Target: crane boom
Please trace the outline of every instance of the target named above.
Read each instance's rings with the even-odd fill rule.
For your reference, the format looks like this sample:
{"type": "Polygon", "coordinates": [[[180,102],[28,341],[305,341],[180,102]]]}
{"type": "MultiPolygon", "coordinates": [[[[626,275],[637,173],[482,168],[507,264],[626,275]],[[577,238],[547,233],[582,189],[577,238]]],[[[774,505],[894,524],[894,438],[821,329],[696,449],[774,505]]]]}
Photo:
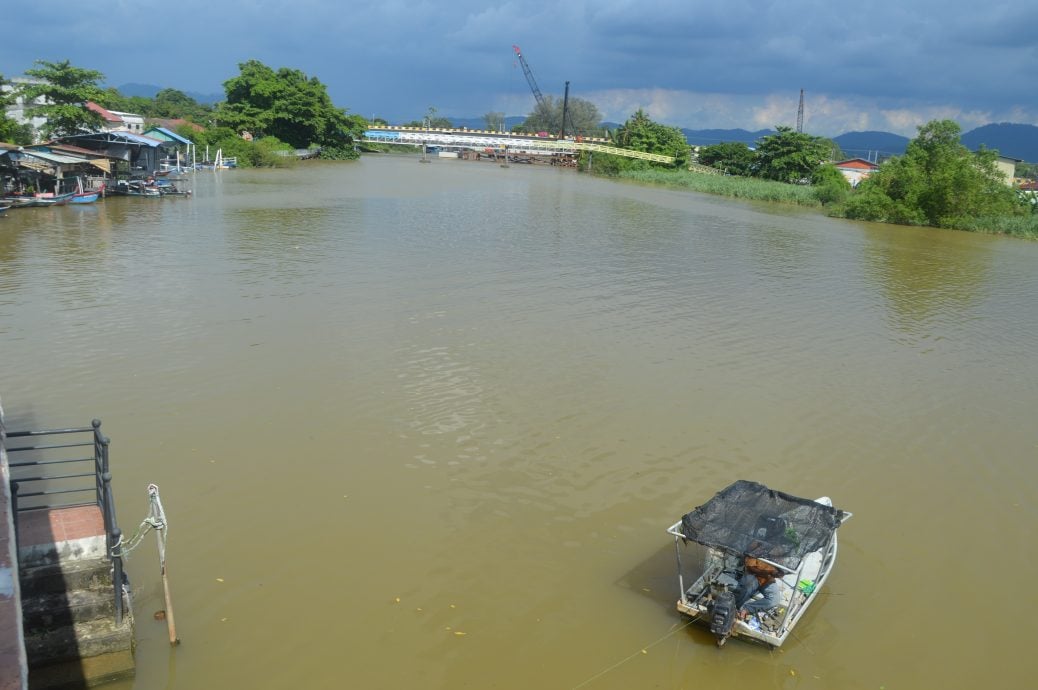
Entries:
{"type": "Polygon", "coordinates": [[[521,53],[520,47],[513,44],[513,49],[522,67],[525,76],[536,100],[539,105],[543,105],[544,99],[536,82],[529,66],[521,53]]]}

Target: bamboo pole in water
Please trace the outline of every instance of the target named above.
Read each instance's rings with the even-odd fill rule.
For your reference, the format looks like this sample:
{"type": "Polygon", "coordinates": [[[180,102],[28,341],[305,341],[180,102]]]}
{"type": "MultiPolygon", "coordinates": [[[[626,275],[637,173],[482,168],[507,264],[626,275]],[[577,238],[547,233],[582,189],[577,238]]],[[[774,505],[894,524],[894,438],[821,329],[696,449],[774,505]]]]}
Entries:
{"type": "Polygon", "coordinates": [[[162,526],[156,532],[160,562],[160,569],[164,594],[166,619],[170,644],[175,647],[180,641],[176,634],[175,621],[170,589],[166,559],[165,547],[167,523],[158,493],[158,487],[152,483],[149,487],[149,493],[152,497],[152,511],[157,513],[156,518],[162,526]]]}

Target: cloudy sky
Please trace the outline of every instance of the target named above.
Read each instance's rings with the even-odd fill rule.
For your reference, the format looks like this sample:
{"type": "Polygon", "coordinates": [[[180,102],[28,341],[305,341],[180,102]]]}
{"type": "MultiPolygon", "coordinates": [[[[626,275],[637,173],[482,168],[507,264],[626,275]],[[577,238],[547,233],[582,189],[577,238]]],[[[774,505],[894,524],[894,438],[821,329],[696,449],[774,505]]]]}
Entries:
{"type": "Polygon", "coordinates": [[[795,125],[800,88],[805,90],[805,131],[830,137],[847,131],[882,130],[913,136],[916,126],[936,117],[955,119],[965,131],[990,122],[1038,123],[1038,3],[1033,0],[859,0],[855,2],[740,0],[449,0],[180,0],[162,5],[138,0],[109,0],[100,11],[84,11],[81,0],[52,0],[20,4],[16,14],[6,13],[0,51],[0,75],[18,77],[37,60],[61,61],[103,72],[108,86],[139,83],[219,95],[224,81],[238,74],[238,64],[254,58],[270,66],[296,68],[324,83],[336,104],[367,117],[379,116],[395,122],[420,118],[430,106],[446,117],[478,117],[492,110],[525,116],[534,101],[511,47],[520,44],[543,94],[561,96],[567,80],[572,94],[595,102],[607,121],[621,122],[641,106],[655,120],[682,127],[763,129],[779,124],[795,125]]]}

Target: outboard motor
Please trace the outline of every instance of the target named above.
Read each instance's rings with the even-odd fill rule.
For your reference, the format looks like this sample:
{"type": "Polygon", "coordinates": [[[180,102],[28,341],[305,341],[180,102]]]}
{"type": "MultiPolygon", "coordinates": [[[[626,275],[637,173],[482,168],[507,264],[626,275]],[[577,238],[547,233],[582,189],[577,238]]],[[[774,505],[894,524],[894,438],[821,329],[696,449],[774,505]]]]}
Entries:
{"type": "Polygon", "coordinates": [[[735,591],[738,586],[738,579],[727,573],[722,573],[713,584],[714,591],[713,602],[711,609],[710,628],[711,633],[715,635],[718,647],[723,646],[730,636],[736,617],[737,611],[735,591]]]}
{"type": "Polygon", "coordinates": [[[718,646],[722,646],[731,634],[736,615],[736,602],[734,594],[728,590],[717,596],[714,601],[711,613],[710,629],[717,639],[718,646]]]}

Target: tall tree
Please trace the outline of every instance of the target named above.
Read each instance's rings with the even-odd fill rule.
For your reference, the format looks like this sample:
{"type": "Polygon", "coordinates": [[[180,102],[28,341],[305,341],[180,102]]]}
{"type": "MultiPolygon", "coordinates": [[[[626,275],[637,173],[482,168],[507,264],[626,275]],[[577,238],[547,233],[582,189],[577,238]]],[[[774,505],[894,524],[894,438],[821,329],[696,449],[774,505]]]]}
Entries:
{"type": "Polygon", "coordinates": [[[255,59],[239,64],[240,74],[224,83],[226,99],[218,111],[219,123],[239,131],[248,130],[255,135],[272,136],[297,148],[304,148],[315,145],[343,151],[349,150],[364,126],[363,118],[346,115],[346,110],[333,106],[325,86],[315,77],[308,77],[298,69],[280,68],[277,72],[255,59]]]}
{"type": "Polygon", "coordinates": [[[166,88],[161,90],[156,94],[153,105],[152,116],[164,118],[182,118],[200,121],[205,121],[212,110],[209,106],[203,105],[183,92],[172,88],[166,88]]]}
{"type": "Polygon", "coordinates": [[[597,107],[588,100],[577,97],[570,97],[568,104],[549,95],[543,99],[527,117],[523,125],[523,130],[530,132],[547,132],[553,135],[561,134],[563,121],[563,106],[566,104],[566,133],[569,134],[589,136],[601,131],[601,115],[597,107]]]}
{"type": "Polygon", "coordinates": [[[721,170],[733,175],[748,176],[752,174],[755,160],[754,152],[743,142],[724,142],[700,148],[698,156],[699,163],[721,170]]]}
{"type": "Polygon", "coordinates": [[[796,131],[787,126],[776,126],[776,134],[763,137],[758,141],[755,164],[757,176],[784,182],[793,183],[803,180],[810,180],[815,169],[820,165],[828,161],[833,150],[833,144],[827,139],[796,131]]]}
{"type": "Polygon", "coordinates": [[[499,132],[504,131],[505,115],[503,112],[488,112],[483,117],[488,131],[495,131],[499,132]]]}
{"type": "Polygon", "coordinates": [[[37,67],[26,71],[27,75],[41,82],[20,84],[18,90],[27,106],[26,110],[27,116],[46,118],[46,123],[40,128],[46,136],[65,136],[99,129],[103,121],[100,115],[86,108],[86,101],[104,100],[104,92],[97,84],[105,77],[101,72],[72,66],[68,60],[55,63],[37,59],[37,67]]]}
{"type": "Polygon", "coordinates": [[[640,108],[622,125],[613,133],[614,141],[620,147],[650,153],[674,156],[676,166],[684,166],[688,161],[690,149],[686,138],[679,128],[665,125],[655,122],[640,108]]]}
{"type": "Polygon", "coordinates": [[[996,165],[997,151],[983,149],[973,153],[960,143],[961,128],[952,120],[935,120],[919,127],[919,135],[908,144],[905,155],[888,161],[865,180],[847,203],[846,212],[849,217],[909,224],[924,224],[938,226],[953,226],[961,220],[982,216],[1011,214],[1020,211],[1019,202],[996,165]]]}

